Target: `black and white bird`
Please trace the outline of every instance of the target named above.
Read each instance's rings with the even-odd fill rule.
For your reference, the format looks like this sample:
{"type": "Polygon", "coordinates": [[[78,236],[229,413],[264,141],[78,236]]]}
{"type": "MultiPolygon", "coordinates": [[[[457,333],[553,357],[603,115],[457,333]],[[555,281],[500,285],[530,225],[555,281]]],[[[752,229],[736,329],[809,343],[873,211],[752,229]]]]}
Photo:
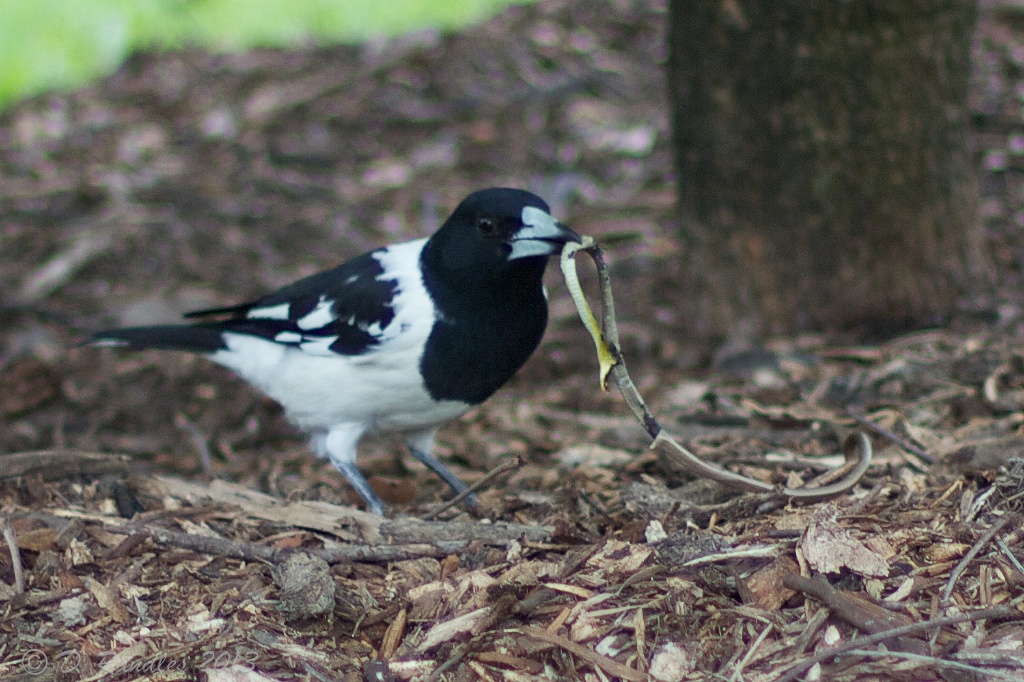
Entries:
{"type": "Polygon", "coordinates": [[[580,237],[551,216],[549,206],[536,195],[519,189],[491,188],[468,195],[433,236],[370,251],[332,269],[309,276],[253,302],[186,314],[195,324],[118,328],[93,335],[88,344],[136,349],[164,349],[200,353],[229,368],[282,405],[292,423],[311,434],[311,446],[319,456],[329,458],[376,514],[383,514],[385,507],[356,466],[357,445],[368,433],[402,433],[412,454],[460,494],[467,488],[433,453],[437,427],[483,402],[511,378],[538,346],[547,323],[547,299],[541,282],[549,257],[580,237]]]}

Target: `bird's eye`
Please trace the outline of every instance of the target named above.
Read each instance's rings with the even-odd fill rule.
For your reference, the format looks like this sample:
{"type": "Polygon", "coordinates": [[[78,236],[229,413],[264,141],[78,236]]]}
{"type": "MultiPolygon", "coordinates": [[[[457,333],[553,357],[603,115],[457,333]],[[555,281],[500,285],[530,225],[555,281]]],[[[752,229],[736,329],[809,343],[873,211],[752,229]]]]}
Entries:
{"type": "Polygon", "coordinates": [[[497,227],[493,219],[484,217],[486,218],[479,218],[476,224],[480,233],[485,236],[493,236],[497,231],[497,227]]]}

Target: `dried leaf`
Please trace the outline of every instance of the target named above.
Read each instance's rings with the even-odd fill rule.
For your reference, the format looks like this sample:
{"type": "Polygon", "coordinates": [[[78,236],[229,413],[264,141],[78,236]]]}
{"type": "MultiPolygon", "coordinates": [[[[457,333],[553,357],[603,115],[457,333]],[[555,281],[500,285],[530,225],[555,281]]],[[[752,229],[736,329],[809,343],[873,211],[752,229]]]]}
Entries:
{"type": "Polygon", "coordinates": [[[408,613],[407,609],[401,609],[396,617],[388,626],[381,643],[379,650],[379,654],[380,658],[386,660],[393,657],[404,634],[407,621],[408,613]]]}
{"type": "Polygon", "coordinates": [[[889,567],[884,557],[871,550],[840,526],[837,520],[838,514],[834,504],[826,504],[817,510],[802,537],[799,546],[805,559],[811,567],[823,573],[837,573],[846,568],[859,575],[875,577],[884,577],[888,575],[889,567]]]}
{"type": "Polygon", "coordinates": [[[119,597],[109,588],[93,578],[86,576],[83,580],[87,588],[96,600],[98,605],[103,609],[107,611],[110,617],[116,622],[120,624],[128,623],[129,615],[126,608],[121,602],[119,597]]]}
{"type": "Polygon", "coordinates": [[[17,545],[19,549],[27,551],[41,552],[52,548],[54,539],[57,535],[57,531],[51,528],[45,527],[17,533],[17,545]]]}

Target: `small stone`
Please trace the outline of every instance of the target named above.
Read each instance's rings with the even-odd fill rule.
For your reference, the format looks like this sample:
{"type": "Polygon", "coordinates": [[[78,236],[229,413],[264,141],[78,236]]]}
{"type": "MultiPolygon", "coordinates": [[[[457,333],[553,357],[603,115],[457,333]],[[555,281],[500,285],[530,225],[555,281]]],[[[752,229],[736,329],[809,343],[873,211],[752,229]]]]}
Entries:
{"type": "Polygon", "coordinates": [[[81,595],[61,600],[55,615],[57,620],[67,627],[72,627],[78,625],[84,624],[86,621],[85,615],[87,607],[83,597],[81,595]]]}
{"type": "Polygon", "coordinates": [[[323,559],[304,552],[293,552],[272,569],[272,576],[280,591],[279,609],[288,617],[296,620],[321,616],[332,612],[335,602],[335,584],[330,572],[329,564],[323,559]]]}

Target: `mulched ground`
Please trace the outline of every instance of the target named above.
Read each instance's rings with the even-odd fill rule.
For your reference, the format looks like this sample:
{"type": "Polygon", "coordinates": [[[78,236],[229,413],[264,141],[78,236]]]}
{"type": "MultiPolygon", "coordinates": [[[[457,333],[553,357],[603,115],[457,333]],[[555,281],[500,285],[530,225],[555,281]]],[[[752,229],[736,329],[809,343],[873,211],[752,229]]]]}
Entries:
{"type": "Polygon", "coordinates": [[[996,322],[973,320],[871,346],[842,346],[813,335],[719,358],[712,371],[679,333],[673,305],[672,183],[663,84],[663,2],[544,0],[451,36],[428,32],[360,46],[222,55],[192,52],[136,56],[117,73],[79,92],[35,98],[0,116],[0,453],[0,509],[9,526],[0,553],[0,677],[7,679],[483,679],[967,680],[1024,679],[1024,349],[1021,274],[1024,257],[1024,21],[1011,4],[987,3],[975,55],[973,105],[986,230],[1003,279],[996,322]],[[86,332],[108,325],[172,320],[188,309],[245,300],[383,243],[430,233],[456,201],[473,189],[499,184],[526,186],[545,196],[566,222],[604,243],[611,262],[625,355],[641,391],[663,423],[699,456],[763,481],[792,486],[824,481],[842,463],[841,442],[852,429],[871,433],[875,462],[856,490],[828,502],[792,506],[772,495],[741,495],[665,468],[616,394],[598,391],[594,353],[554,267],[551,273],[552,321],[545,344],[511,385],[481,408],[442,430],[441,454],[470,483],[511,461],[484,489],[478,514],[439,508],[445,489],[419,466],[396,458],[397,442],[368,442],[359,462],[396,514],[388,521],[359,513],[338,472],[313,457],[273,404],[218,367],[188,356],[73,348],[86,332]]]}

